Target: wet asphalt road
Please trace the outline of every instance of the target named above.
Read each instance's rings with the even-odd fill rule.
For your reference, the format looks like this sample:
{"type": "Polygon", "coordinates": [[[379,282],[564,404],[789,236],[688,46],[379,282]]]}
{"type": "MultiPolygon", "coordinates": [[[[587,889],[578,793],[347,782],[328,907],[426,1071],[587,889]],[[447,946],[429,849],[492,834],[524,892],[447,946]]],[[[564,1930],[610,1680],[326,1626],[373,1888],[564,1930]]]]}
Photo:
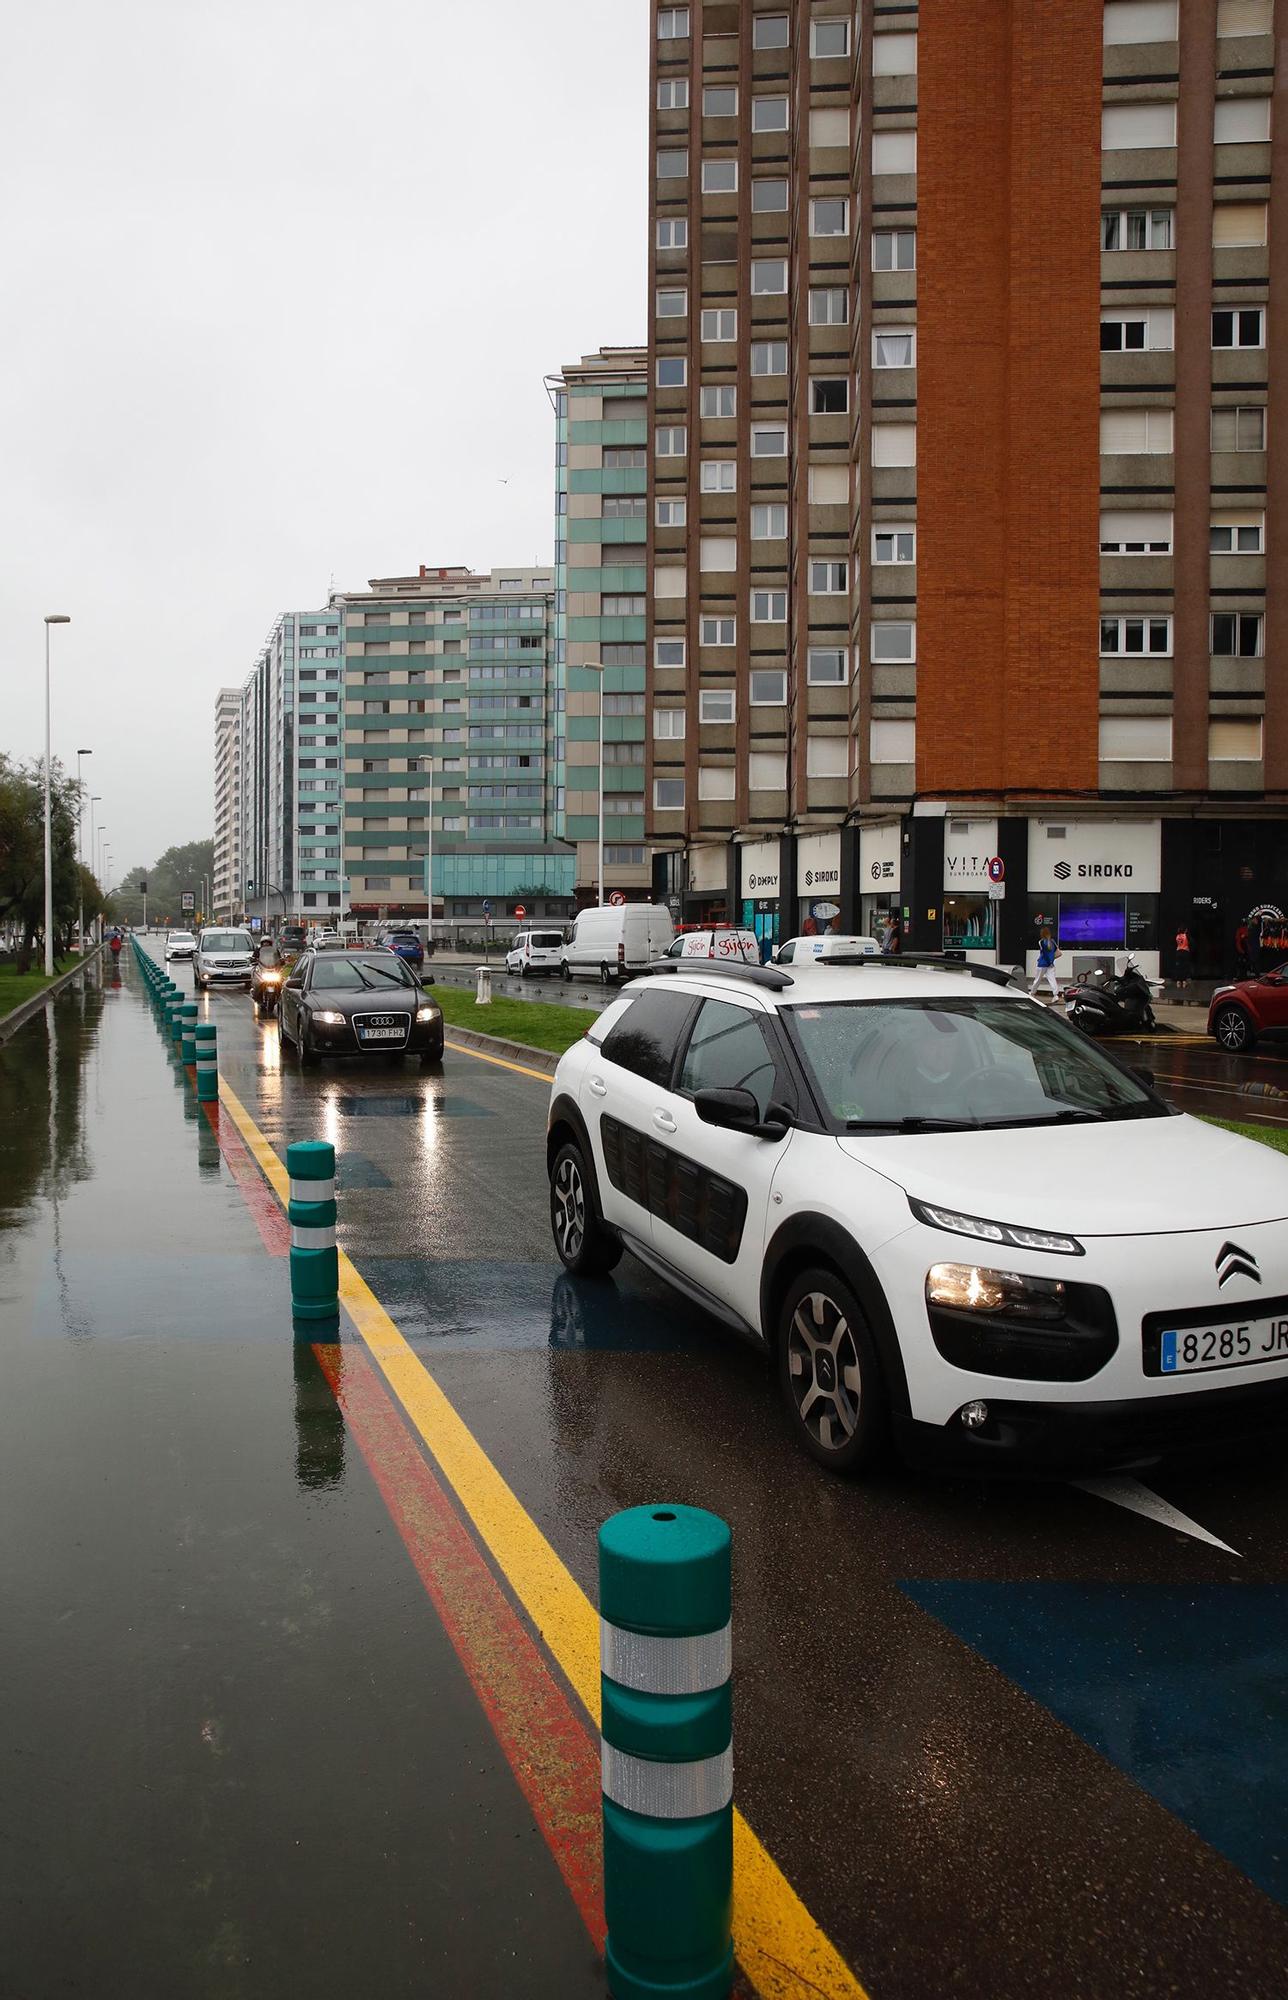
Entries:
{"type": "MultiPolygon", "coordinates": [[[[546,1216],[543,1083],[449,1049],[442,1077],[402,1064],[301,1072],[239,993],[202,1001],[219,1026],[221,1068],[271,1144],[325,1136],[340,1150],[341,1243],[575,1576],[593,1595],[596,1527],[615,1508],[664,1497],[711,1506],[734,1524],[737,1798],[753,1827],[876,2000],[929,1996],[1281,1996],[1288,1987],[1288,1472],[1281,1458],[1119,1488],[1124,1505],[1071,1485],[976,1485],[887,1471],[860,1486],[829,1479],[791,1446],[762,1360],[626,1260],[607,1284],[573,1283],[552,1258],[546,1216]]],[[[53,1045],[39,1023],[0,1055],[0,1291],[10,1392],[0,1409],[5,1520],[3,1602],[19,1608],[20,1645],[6,1649],[3,1930],[15,1993],[403,1993],[434,1970],[445,1994],[594,1992],[586,1939],[322,1384],[292,1361],[283,1322],[284,1260],[269,1258],[237,1186],[205,1140],[127,967],[121,989],[57,1003],[53,1045]],[[106,1955],[109,1976],[77,1986],[74,1967],[106,1955]],[[499,1853],[515,1883],[496,1922],[499,1853]]],[[[1230,1061],[1176,1041],[1166,1058],[1229,1117],[1230,1061]]]]}

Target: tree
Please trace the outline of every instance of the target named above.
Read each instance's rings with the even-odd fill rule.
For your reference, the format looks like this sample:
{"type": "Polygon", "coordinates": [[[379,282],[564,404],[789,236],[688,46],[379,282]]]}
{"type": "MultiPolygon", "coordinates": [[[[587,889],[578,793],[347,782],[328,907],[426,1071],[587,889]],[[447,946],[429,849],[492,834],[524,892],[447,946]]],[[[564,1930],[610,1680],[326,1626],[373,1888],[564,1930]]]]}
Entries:
{"type": "Polygon", "coordinates": [[[167,849],[154,864],[131,868],[113,893],[113,902],[123,920],[132,923],[142,922],[144,898],[138,884],[145,879],[148,884],[147,898],[149,911],[157,918],[180,921],[183,891],[193,891],[200,909],[202,897],[202,875],[213,875],[213,840],[201,840],[167,849]]]}
{"type": "MultiPolygon", "coordinates": [[[[43,934],[45,898],[43,764],[20,764],[0,752],[0,922],[16,935],[19,970],[29,969],[37,938],[43,934]]],[[[52,896],[55,932],[68,938],[76,916],[79,887],[76,852],[76,831],[79,794],[77,785],[56,762],[51,768],[51,824],[52,896]]]]}

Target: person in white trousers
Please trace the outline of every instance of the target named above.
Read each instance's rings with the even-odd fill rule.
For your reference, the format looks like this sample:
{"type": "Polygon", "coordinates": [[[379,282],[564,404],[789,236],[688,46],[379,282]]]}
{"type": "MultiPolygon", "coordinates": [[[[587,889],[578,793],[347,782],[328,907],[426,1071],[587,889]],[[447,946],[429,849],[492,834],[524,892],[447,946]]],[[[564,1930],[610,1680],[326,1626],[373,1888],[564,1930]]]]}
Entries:
{"type": "Polygon", "coordinates": [[[1055,971],[1055,961],[1058,950],[1054,939],[1049,931],[1043,931],[1039,942],[1037,968],[1030,990],[1030,997],[1037,997],[1039,989],[1044,979],[1048,982],[1051,994],[1057,1002],[1060,998],[1060,990],[1055,971]]]}

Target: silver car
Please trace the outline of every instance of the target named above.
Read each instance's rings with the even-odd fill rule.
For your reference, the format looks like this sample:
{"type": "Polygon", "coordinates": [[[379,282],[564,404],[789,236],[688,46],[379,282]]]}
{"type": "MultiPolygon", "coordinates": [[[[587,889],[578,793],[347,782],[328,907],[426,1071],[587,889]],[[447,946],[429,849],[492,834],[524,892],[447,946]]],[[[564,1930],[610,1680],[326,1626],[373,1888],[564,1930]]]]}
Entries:
{"type": "Polygon", "coordinates": [[[193,959],[194,987],[201,992],[216,984],[239,984],[249,990],[254,962],[254,947],[250,933],[242,929],[206,928],[200,934],[193,959]]]}
{"type": "Polygon", "coordinates": [[[192,959],[197,949],[197,940],[190,931],[178,930],[167,933],[165,948],[165,959],[168,964],[171,960],[192,959]]]}

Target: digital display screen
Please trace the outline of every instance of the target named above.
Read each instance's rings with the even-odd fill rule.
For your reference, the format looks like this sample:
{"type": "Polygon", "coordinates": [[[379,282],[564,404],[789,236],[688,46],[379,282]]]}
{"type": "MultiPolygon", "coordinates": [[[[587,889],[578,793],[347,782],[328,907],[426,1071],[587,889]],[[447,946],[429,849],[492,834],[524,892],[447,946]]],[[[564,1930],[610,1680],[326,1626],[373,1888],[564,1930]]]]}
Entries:
{"type": "Polygon", "coordinates": [[[1076,899],[1061,896],[1060,900],[1058,940],[1062,946],[1121,946],[1125,941],[1125,908],[1122,899],[1076,899]]]}

